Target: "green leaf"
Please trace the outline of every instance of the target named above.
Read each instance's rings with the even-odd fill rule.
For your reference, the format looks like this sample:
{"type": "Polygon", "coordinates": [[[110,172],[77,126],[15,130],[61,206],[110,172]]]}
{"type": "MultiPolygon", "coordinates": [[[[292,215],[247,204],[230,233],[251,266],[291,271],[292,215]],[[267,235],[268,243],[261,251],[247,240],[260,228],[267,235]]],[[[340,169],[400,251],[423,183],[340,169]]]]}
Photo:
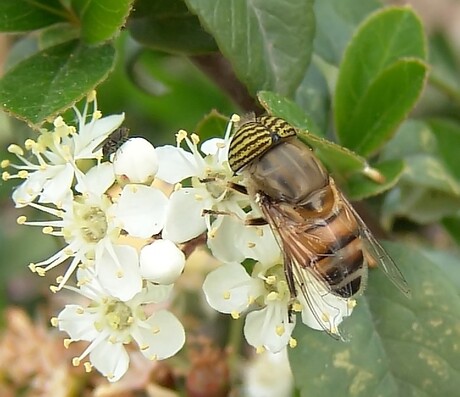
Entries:
{"type": "Polygon", "coordinates": [[[49,27],[41,31],[39,37],[39,46],[41,51],[49,47],[55,46],[69,41],[78,39],[80,36],[80,31],[77,27],[72,24],[68,23],[60,23],[49,27]]]}
{"type": "Polygon", "coordinates": [[[139,0],[129,20],[128,25],[131,34],[133,38],[147,47],[171,53],[199,54],[217,50],[217,46],[212,36],[203,30],[197,17],[190,12],[182,0],[157,0],[153,2],[150,0],[139,0]]]}
{"type": "Polygon", "coordinates": [[[296,92],[295,98],[295,102],[305,111],[318,127],[318,130],[322,132],[316,134],[322,136],[326,130],[327,132],[330,116],[331,100],[329,90],[326,79],[319,69],[315,62],[312,62],[296,92]]]}
{"type": "Polygon", "coordinates": [[[459,154],[460,142],[460,125],[452,120],[440,119],[430,119],[427,124],[431,127],[432,132],[436,138],[439,155],[442,158],[449,169],[453,176],[460,180],[460,158],[459,154]]]}
{"type": "Polygon", "coordinates": [[[396,185],[403,173],[405,165],[404,161],[400,160],[392,160],[384,162],[372,165],[374,170],[378,171],[384,180],[380,183],[371,179],[363,174],[359,173],[352,175],[347,181],[346,187],[347,197],[351,200],[357,201],[383,193],[396,185]]]}
{"type": "Polygon", "coordinates": [[[295,127],[301,129],[309,131],[316,135],[323,136],[322,132],[319,128],[301,107],[296,103],[276,93],[267,91],[260,91],[257,95],[258,100],[264,109],[270,114],[281,118],[287,121],[295,127]]]}
{"type": "Polygon", "coordinates": [[[134,0],[72,0],[72,4],[80,19],[82,39],[89,44],[95,44],[103,42],[111,38],[118,33],[120,29],[124,24],[133,4],[134,0]]]}
{"type": "Polygon", "coordinates": [[[115,50],[110,44],[97,47],[86,47],[75,41],[47,49],[19,63],[0,80],[0,100],[5,111],[35,127],[43,123],[47,118],[54,117],[77,101],[103,81],[114,66],[115,50]]]}
{"type": "Polygon", "coordinates": [[[449,217],[443,218],[441,222],[443,226],[447,231],[449,234],[457,244],[458,245],[460,245],[460,218],[458,215],[454,215],[449,217]]]}
{"type": "Polygon", "coordinates": [[[316,35],[314,43],[314,51],[326,61],[333,64],[338,65],[342,57],[342,54],[357,25],[363,20],[365,16],[379,8],[381,4],[376,0],[322,0],[314,2],[314,10],[317,20],[317,24],[316,35]]]}
{"type": "Polygon", "coordinates": [[[199,135],[201,142],[211,138],[217,138],[215,137],[223,138],[229,121],[228,118],[221,114],[215,110],[213,110],[203,118],[196,127],[195,132],[199,135]]]}
{"type": "Polygon", "coordinates": [[[242,82],[246,84],[251,93],[255,93],[260,90],[270,90],[286,96],[292,96],[305,75],[310,59],[315,26],[312,0],[293,0],[289,1],[267,0],[256,2],[249,2],[245,0],[217,0],[211,2],[207,0],[185,0],[190,9],[197,14],[202,24],[208,32],[213,35],[222,53],[231,63],[237,75],[242,82]]]}
{"type": "Polygon", "coordinates": [[[66,21],[67,17],[66,12],[63,8],[59,0],[37,0],[33,1],[23,0],[2,0],[0,3],[0,31],[5,32],[23,32],[36,30],[53,24],[59,22],[66,21]]]}
{"type": "Polygon", "coordinates": [[[459,64],[458,63],[455,52],[451,45],[443,33],[438,33],[430,36],[430,46],[429,57],[431,69],[429,80],[431,84],[443,93],[447,95],[448,99],[453,98],[458,105],[460,102],[460,79],[458,75],[459,64]]]}
{"type": "Polygon", "coordinates": [[[385,245],[400,268],[412,289],[412,300],[398,292],[381,270],[371,270],[367,289],[345,326],[350,336],[350,342],[339,342],[322,333],[297,324],[294,336],[298,342],[297,347],[289,351],[291,366],[297,387],[301,390],[301,396],[331,396],[432,397],[456,395],[460,387],[460,365],[458,341],[460,337],[460,303],[458,279],[451,278],[447,272],[441,272],[434,260],[441,260],[424,254],[406,245],[393,243],[385,245]]]}
{"type": "Polygon", "coordinates": [[[346,50],[339,72],[335,96],[335,118],[337,133],[341,143],[363,155],[369,155],[378,149],[392,134],[397,125],[402,121],[416,101],[424,85],[428,67],[421,61],[425,58],[425,41],[422,26],[416,15],[409,8],[388,8],[372,15],[361,25],[346,50]]]}

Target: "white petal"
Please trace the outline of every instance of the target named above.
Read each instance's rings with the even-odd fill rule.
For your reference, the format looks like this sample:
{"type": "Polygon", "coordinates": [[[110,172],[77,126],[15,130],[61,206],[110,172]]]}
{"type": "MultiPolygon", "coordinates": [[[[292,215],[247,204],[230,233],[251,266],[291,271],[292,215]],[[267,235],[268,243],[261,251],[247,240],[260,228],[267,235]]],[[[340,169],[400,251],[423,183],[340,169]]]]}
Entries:
{"type": "Polygon", "coordinates": [[[59,172],[46,182],[43,187],[43,192],[41,193],[39,201],[45,203],[60,203],[69,192],[73,181],[74,174],[74,170],[71,164],[67,164],[64,166],[55,166],[56,168],[59,167],[59,172]]]}
{"type": "Polygon", "coordinates": [[[159,168],[156,177],[171,184],[177,183],[193,175],[198,175],[198,171],[193,154],[179,148],[169,145],[156,147],[159,163],[159,168]]]}
{"type": "Polygon", "coordinates": [[[137,296],[133,298],[132,302],[138,299],[142,303],[160,303],[166,301],[170,296],[173,289],[174,284],[164,285],[156,285],[150,282],[146,282],[146,286],[141,293],[137,296]]]}
{"type": "Polygon", "coordinates": [[[114,183],[115,177],[113,169],[113,165],[109,162],[105,162],[97,165],[93,167],[85,174],[84,181],[84,187],[80,182],[75,186],[76,190],[81,193],[90,192],[98,196],[99,196],[106,192],[109,187],[114,183]]]}
{"type": "Polygon", "coordinates": [[[211,155],[215,157],[218,163],[221,164],[228,159],[228,154],[229,142],[221,138],[211,138],[202,143],[201,147],[201,151],[207,155],[211,155]]]}
{"type": "Polygon", "coordinates": [[[18,208],[26,205],[31,202],[39,195],[42,190],[45,183],[48,177],[48,173],[44,171],[37,171],[30,174],[28,178],[20,185],[15,189],[12,195],[12,198],[18,208]]]}
{"type": "Polygon", "coordinates": [[[117,382],[126,372],[129,365],[129,356],[122,343],[111,343],[103,339],[91,352],[90,355],[90,360],[93,366],[106,377],[107,377],[110,382],[117,382]]]}
{"type": "Polygon", "coordinates": [[[220,216],[212,225],[212,232],[208,237],[207,243],[213,255],[219,260],[223,262],[242,262],[245,258],[245,257],[240,246],[240,241],[244,241],[243,234],[250,233],[249,228],[242,223],[241,221],[230,216],[220,216]]]}
{"type": "Polygon", "coordinates": [[[114,170],[116,175],[126,177],[130,183],[150,183],[154,178],[158,170],[159,164],[156,151],[153,145],[144,138],[136,137],[138,138],[131,138],[118,149],[115,155],[113,163],[114,170]]]}
{"type": "Polygon", "coordinates": [[[164,225],[168,200],[164,193],[155,188],[142,185],[132,185],[125,186],[119,199],[115,214],[121,223],[121,227],[127,231],[133,237],[147,238],[160,232],[164,225]]]}
{"type": "Polygon", "coordinates": [[[196,237],[206,230],[206,225],[204,216],[202,215],[203,209],[210,208],[212,202],[208,197],[210,196],[205,189],[184,188],[172,193],[169,200],[166,220],[162,235],[165,239],[170,240],[176,243],[181,243],[196,237]]]}
{"type": "Polygon", "coordinates": [[[344,317],[350,316],[354,306],[349,301],[334,295],[325,290],[312,276],[309,281],[312,282],[306,285],[310,292],[311,304],[314,305],[316,316],[312,311],[302,295],[299,295],[298,298],[303,308],[301,314],[303,323],[313,329],[320,330],[327,329],[334,333],[338,332],[338,328],[344,317]]]}
{"type": "Polygon", "coordinates": [[[130,246],[122,245],[115,245],[111,253],[107,248],[99,257],[96,253],[96,268],[97,276],[102,286],[113,296],[123,301],[127,301],[141,291],[142,287],[142,280],[139,271],[138,255],[136,249],[130,246]]]}
{"type": "Polygon", "coordinates": [[[66,305],[64,309],[59,313],[58,317],[59,329],[68,333],[70,338],[76,341],[80,340],[91,341],[97,337],[98,333],[94,325],[98,319],[98,314],[85,311],[80,305],[66,305]]]}
{"type": "Polygon", "coordinates": [[[223,313],[242,312],[248,307],[250,301],[258,297],[263,291],[263,281],[259,279],[254,279],[248,275],[244,267],[236,263],[228,263],[219,267],[208,274],[203,284],[203,290],[210,306],[216,310],[223,313]]]}
{"type": "Polygon", "coordinates": [[[247,342],[251,345],[257,348],[264,347],[268,350],[275,353],[280,351],[288,345],[295,323],[288,322],[288,314],[287,305],[282,302],[273,302],[260,310],[249,313],[246,317],[244,332],[247,342]]]}
{"type": "Polygon", "coordinates": [[[121,125],[124,119],[124,114],[120,114],[118,115],[111,115],[88,123],[83,126],[74,137],[75,153],[75,159],[91,159],[96,157],[95,149],[116,129],[121,125]]]}
{"type": "Polygon", "coordinates": [[[293,383],[293,378],[288,359],[286,349],[278,353],[273,353],[266,351],[253,357],[244,368],[243,373],[244,380],[243,385],[244,395],[247,397],[290,397],[294,394],[292,393],[293,383]]]}
{"type": "Polygon", "coordinates": [[[143,247],[140,253],[140,267],[141,275],[147,280],[161,284],[173,284],[183,271],[185,264],[185,255],[174,243],[168,240],[157,240],[152,243],[143,247]]]}
{"type": "Polygon", "coordinates": [[[136,332],[133,332],[133,336],[138,344],[141,348],[141,352],[149,359],[161,360],[172,356],[178,352],[183,346],[185,341],[185,332],[183,327],[179,320],[171,313],[165,310],[162,310],[155,313],[151,316],[137,328],[136,332]]]}

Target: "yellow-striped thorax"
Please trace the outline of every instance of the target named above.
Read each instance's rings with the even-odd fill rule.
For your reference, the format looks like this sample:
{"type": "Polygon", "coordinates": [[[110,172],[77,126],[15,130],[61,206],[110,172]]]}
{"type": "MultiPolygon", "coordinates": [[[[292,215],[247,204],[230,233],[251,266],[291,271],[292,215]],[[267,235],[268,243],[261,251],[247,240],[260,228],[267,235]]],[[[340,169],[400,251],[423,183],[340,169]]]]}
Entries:
{"type": "Polygon", "coordinates": [[[230,144],[228,156],[229,164],[233,172],[237,172],[274,146],[290,137],[296,136],[295,128],[282,119],[271,116],[262,116],[243,124],[235,133],[230,144]]]}

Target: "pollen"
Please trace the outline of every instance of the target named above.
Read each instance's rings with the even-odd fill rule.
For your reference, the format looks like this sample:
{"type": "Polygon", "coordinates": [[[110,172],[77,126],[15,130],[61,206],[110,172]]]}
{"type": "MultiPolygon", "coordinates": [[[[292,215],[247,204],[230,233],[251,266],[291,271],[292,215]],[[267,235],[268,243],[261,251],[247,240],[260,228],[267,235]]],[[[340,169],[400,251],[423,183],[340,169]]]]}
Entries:
{"type": "Polygon", "coordinates": [[[200,142],[200,138],[199,137],[197,134],[193,133],[192,135],[191,133],[191,138],[192,142],[196,145],[200,142]]]}
{"type": "Polygon", "coordinates": [[[74,366],[76,367],[80,365],[81,361],[79,357],[74,357],[72,360],[73,367],[74,366]]]}
{"type": "Polygon", "coordinates": [[[82,365],[84,365],[85,371],[86,373],[90,373],[92,370],[92,365],[88,362],[86,362],[82,365]]]}
{"type": "Polygon", "coordinates": [[[235,123],[240,121],[241,119],[239,115],[235,114],[233,114],[230,119],[231,121],[231,122],[235,123]]]}
{"type": "Polygon", "coordinates": [[[58,325],[58,318],[56,317],[52,317],[50,320],[50,322],[53,327],[57,327],[58,325]]]}
{"type": "Polygon", "coordinates": [[[23,215],[21,216],[19,216],[16,221],[17,223],[21,225],[22,224],[23,224],[27,221],[27,217],[23,215]]]}
{"type": "Polygon", "coordinates": [[[232,318],[235,319],[239,319],[240,317],[240,313],[236,311],[233,311],[230,313],[232,318]]]}
{"type": "Polygon", "coordinates": [[[203,200],[203,196],[198,194],[195,194],[194,197],[196,201],[201,201],[203,200]]]}
{"type": "Polygon", "coordinates": [[[158,355],[154,354],[148,358],[152,361],[156,361],[158,359],[158,355]]]}
{"type": "Polygon", "coordinates": [[[64,121],[62,116],[58,116],[53,122],[54,127],[58,128],[66,125],[64,121]]]}
{"type": "Polygon", "coordinates": [[[62,281],[63,281],[64,277],[63,276],[59,276],[56,278],[56,282],[59,283],[62,281]]]}
{"type": "Polygon", "coordinates": [[[231,295],[230,291],[225,291],[223,294],[223,299],[227,300],[230,299],[231,295]]]}
{"type": "Polygon", "coordinates": [[[265,352],[266,350],[264,346],[258,346],[256,349],[256,353],[259,354],[261,354],[265,352]]]}
{"type": "Polygon", "coordinates": [[[248,242],[247,246],[249,247],[247,248],[253,248],[257,245],[253,242],[248,242]]]}
{"type": "Polygon", "coordinates": [[[36,142],[30,138],[25,140],[24,145],[27,150],[30,150],[34,148],[36,144],[36,142]]]}
{"type": "Polygon", "coordinates": [[[148,350],[150,346],[147,344],[145,345],[143,345],[139,347],[141,351],[143,351],[148,350]]]}
{"type": "Polygon", "coordinates": [[[81,307],[76,309],[76,313],[80,315],[84,314],[84,311],[81,307]]]}
{"type": "Polygon", "coordinates": [[[184,130],[179,130],[176,134],[176,141],[178,145],[187,137],[187,132],[184,130]]]}
{"type": "Polygon", "coordinates": [[[2,180],[5,181],[9,180],[11,176],[8,172],[7,173],[6,171],[2,173],[2,180]]]}
{"type": "MultiPolygon", "coordinates": [[[[59,287],[51,285],[49,288],[52,293],[57,293],[60,289],[59,287]]],[[[39,273],[38,273],[39,275],[41,274],[39,273]]]]}
{"type": "Polygon", "coordinates": [[[93,113],[93,118],[94,120],[98,120],[98,119],[102,118],[102,114],[101,111],[97,110],[93,113]]]}
{"type": "Polygon", "coordinates": [[[266,297],[268,301],[273,301],[278,300],[279,296],[279,293],[274,291],[272,291],[266,296],[268,297],[266,297]]]}
{"type": "Polygon", "coordinates": [[[97,95],[96,90],[94,90],[90,91],[87,95],[87,102],[89,103],[93,102],[96,98],[97,95]]]}
{"type": "Polygon", "coordinates": [[[119,279],[124,277],[124,271],[122,270],[118,270],[116,273],[116,277],[119,279]]]}
{"type": "Polygon", "coordinates": [[[53,227],[49,226],[47,226],[43,228],[42,231],[43,234],[52,234],[53,232],[53,227]]]}
{"type": "Polygon", "coordinates": [[[282,336],[285,332],[285,327],[282,325],[278,325],[275,330],[275,331],[278,336],[282,336]]]}
{"type": "Polygon", "coordinates": [[[291,337],[289,341],[289,345],[291,348],[295,348],[297,345],[297,340],[291,337]]]}
{"type": "Polygon", "coordinates": [[[22,179],[27,179],[29,175],[28,171],[24,170],[22,170],[18,172],[18,177],[22,179]]]}
{"type": "Polygon", "coordinates": [[[72,339],[68,338],[66,338],[65,340],[64,338],[63,344],[66,349],[68,349],[72,342],[72,339]]]}
{"type": "Polygon", "coordinates": [[[352,299],[347,301],[347,306],[349,310],[350,308],[350,310],[354,308],[357,304],[356,300],[354,299],[352,299]]]}
{"type": "Polygon", "coordinates": [[[46,273],[46,272],[43,268],[39,267],[37,267],[36,270],[36,272],[39,276],[44,277],[46,273]]]}
{"type": "Polygon", "coordinates": [[[10,161],[6,159],[2,160],[0,163],[0,167],[2,168],[6,168],[10,166],[10,161]]]}
{"type": "Polygon", "coordinates": [[[269,285],[274,285],[276,282],[276,276],[272,275],[271,275],[267,277],[266,276],[265,282],[269,285]]]}
{"type": "Polygon", "coordinates": [[[24,155],[24,153],[23,149],[19,146],[15,144],[10,144],[7,149],[9,153],[15,154],[18,155],[24,155]]]}
{"type": "Polygon", "coordinates": [[[155,327],[153,328],[152,329],[152,333],[157,334],[160,332],[160,328],[156,327],[155,327]]]}

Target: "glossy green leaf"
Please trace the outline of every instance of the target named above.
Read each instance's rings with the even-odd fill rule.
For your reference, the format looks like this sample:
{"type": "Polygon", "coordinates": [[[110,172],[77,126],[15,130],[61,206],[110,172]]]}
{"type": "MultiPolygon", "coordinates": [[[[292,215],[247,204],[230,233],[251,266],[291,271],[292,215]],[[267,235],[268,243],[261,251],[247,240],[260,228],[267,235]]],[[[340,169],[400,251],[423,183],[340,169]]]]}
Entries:
{"type": "Polygon", "coordinates": [[[211,2],[207,0],[185,0],[190,9],[197,15],[205,28],[215,39],[222,53],[231,63],[238,77],[248,88],[251,93],[255,93],[260,90],[270,90],[286,96],[291,96],[304,77],[311,55],[314,30],[313,0],[294,0],[281,2],[277,0],[251,1],[241,0],[217,0],[211,2]]]}
{"type": "Polygon", "coordinates": [[[65,44],[49,48],[19,63],[0,80],[0,101],[4,110],[34,126],[42,124],[45,120],[58,114],[73,104],[107,77],[114,64],[115,50],[110,44],[98,47],[89,47],[83,46],[78,42],[70,42],[65,44]]]}
{"type": "Polygon", "coordinates": [[[317,23],[316,35],[314,43],[314,52],[330,63],[338,65],[341,59],[344,50],[355,29],[365,16],[379,8],[381,4],[376,0],[321,0],[314,3],[314,11],[318,22],[317,23]]]}
{"type": "Polygon", "coordinates": [[[458,279],[451,278],[447,272],[441,271],[435,261],[444,262],[443,258],[428,256],[406,245],[393,243],[385,246],[400,268],[412,290],[412,299],[408,299],[398,291],[380,270],[370,270],[369,284],[364,296],[358,300],[358,304],[351,316],[344,325],[350,337],[350,342],[336,341],[322,333],[297,324],[294,335],[298,343],[297,347],[289,351],[291,366],[301,396],[343,396],[366,397],[370,396],[393,397],[441,397],[455,395],[460,388],[460,352],[458,342],[460,335],[460,301],[458,279]]]}
{"type": "Polygon", "coordinates": [[[89,44],[96,44],[110,39],[119,32],[120,29],[124,24],[133,4],[134,0],[72,0],[72,4],[80,20],[82,39],[89,44]]]}
{"type": "Polygon", "coordinates": [[[367,176],[361,173],[353,174],[347,181],[346,186],[347,197],[351,200],[357,201],[383,193],[393,187],[399,180],[403,173],[405,165],[404,161],[400,160],[392,160],[372,165],[372,168],[380,174],[383,179],[381,182],[374,181],[367,176]]]}
{"type": "Polygon", "coordinates": [[[20,32],[31,31],[51,25],[58,22],[62,22],[67,20],[67,12],[63,9],[60,0],[38,0],[34,1],[22,0],[2,0],[0,3],[0,31],[5,32],[20,32]]]}
{"type": "Polygon", "coordinates": [[[276,93],[268,91],[260,91],[257,95],[258,100],[267,113],[284,119],[297,128],[305,130],[319,136],[323,136],[322,132],[319,128],[301,107],[295,102],[276,93]]]}
{"type": "Polygon", "coordinates": [[[376,151],[385,141],[389,139],[398,125],[416,102],[424,85],[428,67],[422,61],[425,57],[425,41],[422,26],[417,16],[408,8],[387,8],[370,16],[359,28],[346,50],[339,72],[335,95],[335,118],[337,133],[341,143],[363,155],[368,155],[376,151]]]}
{"type": "Polygon", "coordinates": [[[217,50],[217,46],[212,36],[203,30],[197,17],[190,12],[182,0],[141,0],[136,2],[136,6],[128,22],[128,27],[133,38],[147,47],[171,53],[199,54],[217,50]]]}
{"type": "Polygon", "coordinates": [[[78,39],[80,36],[80,29],[72,24],[68,23],[59,23],[42,30],[39,36],[39,47],[41,51],[49,47],[55,46],[70,41],[78,39]]]}

